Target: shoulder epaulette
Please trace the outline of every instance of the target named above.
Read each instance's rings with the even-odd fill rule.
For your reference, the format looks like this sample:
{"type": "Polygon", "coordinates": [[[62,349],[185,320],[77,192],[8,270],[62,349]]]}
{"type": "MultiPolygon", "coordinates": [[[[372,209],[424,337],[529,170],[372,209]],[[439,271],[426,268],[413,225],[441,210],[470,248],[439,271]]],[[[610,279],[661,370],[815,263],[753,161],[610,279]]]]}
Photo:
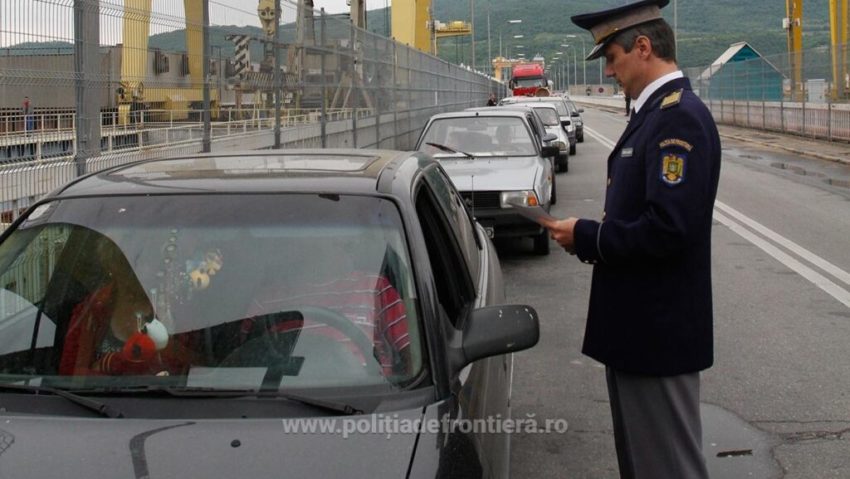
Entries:
{"type": "Polygon", "coordinates": [[[681,100],[683,89],[679,89],[670,93],[662,99],[661,108],[662,110],[673,106],[678,105],[681,100]]]}

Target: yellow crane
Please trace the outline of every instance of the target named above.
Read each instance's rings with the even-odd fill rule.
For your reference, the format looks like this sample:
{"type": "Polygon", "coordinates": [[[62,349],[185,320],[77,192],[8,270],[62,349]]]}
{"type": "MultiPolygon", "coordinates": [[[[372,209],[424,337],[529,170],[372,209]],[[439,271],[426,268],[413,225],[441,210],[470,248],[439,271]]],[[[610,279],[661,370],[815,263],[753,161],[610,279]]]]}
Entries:
{"type": "Polygon", "coordinates": [[[437,40],[443,38],[462,36],[473,34],[473,23],[457,20],[444,23],[432,19],[431,10],[431,0],[394,0],[391,7],[392,23],[392,36],[396,41],[413,47],[419,50],[437,55],[437,40]]]}
{"type": "Polygon", "coordinates": [[[840,0],[840,7],[838,4],[839,0],[829,0],[830,31],[832,60],[832,85],[830,93],[833,99],[846,98],[850,95],[850,75],[848,75],[848,21],[850,21],[850,17],[848,17],[848,0],[840,0]]]}
{"type": "Polygon", "coordinates": [[[786,0],[786,17],[783,22],[783,27],[787,30],[788,34],[787,43],[789,55],[789,64],[791,71],[791,99],[798,100],[802,98],[803,87],[802,82],[802,22],[803,0],[786,0]]]}
{"type": "MultiPolygon", "coordinates": [[[[186,39],[188,62],[189,86],[177,87],[145,87],[144,82],[147,74],[148,56],[148,44],[152,0],[124,0],[123,39],[120,86],[117,91],[118,119],[119,124],[127,124],[130,120],[130,111],[135,104],[158,105],[165,109],[171,110],[175,119],[187,118],[189,103],[203,101],[203,63],[205,56],[203,50],[203,0],[184,0],[184,5],[186,20],[186,39]]],[[[213,90],[211,101],[213,113],[218,110],[218,92],[213,90]]]]}
{"type": "MultiPolygon", "coordinates": [[[[850,19],[848,15],[848,0],[829,0],[829,14],[832,74],[830,95],[833,99],[846,98],[850,97],[850,73],[848,73],[848,31],[848,23],[850,19]]],[[[802,78],[803,58],[803,44],[802,40],[803,24],[803,0],[786,0],[786,17],[782,24],[788,33],[787,41],[791,74],[791,95],[793,100],[799,100],[803,98],[804,87],[802,78]]]]}

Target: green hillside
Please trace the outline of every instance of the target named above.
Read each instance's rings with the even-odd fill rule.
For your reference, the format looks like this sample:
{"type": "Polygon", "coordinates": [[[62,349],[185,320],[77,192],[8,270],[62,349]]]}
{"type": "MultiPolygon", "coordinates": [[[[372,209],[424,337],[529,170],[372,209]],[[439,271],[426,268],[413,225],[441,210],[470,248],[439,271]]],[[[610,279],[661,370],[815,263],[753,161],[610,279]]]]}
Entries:
{"type": "MultiPolygon", "coordinates": [[[[475,65],[481,69],[488,64],[488,12],[490,25],[489,48],[492,56],[498,55],[500,35],[502,39],[502,50],[505,54],[521,41],[528,57],[539,53],[549,59],[558,51],[564,51],[571,61],[574,53],[560,46],[564,44],[574,45],[576,59],[582,55],[582,38],[587,51],[591,46],[590,34],[572,25],[569,19],[571,15],[623,4],[624,0],[596,0],[592,2],[573,0],[475,0],[475,65]],[[507,24],[510,19],[522,19],[522,24],[507,24]],[[513,40],[513,35],[524,34],[522,40],[513,40]]],[[[678,2],[679,63],[683,67],[707,66],[733,43],[745,41],[762,54],[769,57],[783,54],[786,50],[786,36],[780,25],[785,12],[785,2],[777,0],[693,0],[678,2]]],[[[808,50],[829,45],[828,1],[807,3],[804,12],[804,48],[808,50]]],[[[234,48],[233,43],[225,38],[228,33],[246,33],[259,38],[263,36],[260,28],[241,26],[212,26],[210,35],[214,55],[232,56],[234,48]]],[[[440,40],[439,56],[450,62],[471,64],[471,48],[468,36],[440,40]]],[[[470,20],[470,0],[432,0],[438,21],[470,20]]],[[[0,55],[71,53],[72,45],[61,42],[24,43],[0,50],[0,55]]],[[[151,36],[150,47],[170,51],[185,51],[185,36],[183,29],[151,36]]],[[[388,35],[389,25],[386,8],[367,11],[368,30],[382,35],[388,35]]],[[[347,37],[345,22],[329,21],[329,36],[347,37]]],[[[262,43],[251,42],[252,61],[259,61],[262,57],[262,43]]],[[[292,41],[294,26],[287,25],[282,36],[285,42],[292,41]]],[[[666,19],[673,25],[673,4],[663,10],[666,19]]],[[[594,65],[588,65],[588,81],[594,81],[598,74],[590,76],[599,69],[594,65]]]]}
{"type": "MultiPolygon", "coordinates": [[[[780,24],[785,14],[785,2],[777,0],[691,0],[677,2],[677,19],[679,46],[679,61],[682,67],[707,66],[734,42],[745,41],[762,54],[768,56],[786,52],[786,35],[780,24]]],[[[562,49],[559,44],[575,42],[581,55],[581,40],[577,38],[565,38],[567,34],[584,35],[586,50],[591,46],[591,36],[571,23],[570,16],[627,3],[621,0],[596,0],[592,2],[572,0],[476,0],[475,7],[476,66],[487,62],[487,14],[489,9],[491,50],[495,56],[498,51],[498,39],[501,31],[504,51],[509,37],[522,33],[526,54],[542,53],[547,58],[562,49]],[[522,19],[522,24],[510,25],[506,22],[511,19],[522,19]]],[[[809,49],[829,44],[828,2],[808,2],[804,11],[804,49],[809,49]]],[[[432,0],[436,3],[436,17],[443,22],[454,20],[470,20],[469,1],[432,0]]],[[[452,39],[441,40],[440,56],[450,61],[470,63],[469,38],[463,38],[458,41],[452,39]]],[[[385,22],[372,20],[383,19],[383,12],[370,11],[370,29],[383,32],[385,22]]],[[[673,25],[673,2],[662,11],[668,22],[673,25]]]]}

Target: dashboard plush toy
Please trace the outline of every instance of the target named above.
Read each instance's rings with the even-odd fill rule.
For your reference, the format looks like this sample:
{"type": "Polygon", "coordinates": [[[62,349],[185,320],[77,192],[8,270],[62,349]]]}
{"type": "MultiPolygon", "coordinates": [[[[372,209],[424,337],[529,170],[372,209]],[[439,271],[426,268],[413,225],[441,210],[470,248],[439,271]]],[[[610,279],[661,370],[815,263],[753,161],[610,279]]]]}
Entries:
{"type": "Polygon", "coordinates": [[[168,344],[169,334],[164,324],[155,318],[144,324],[137,318],[140,324],[139,330],[131,334],[119,352],[109,352],[103,355],[98,361],[98,369],[108,375],[165,373],[159,373],[162,369],[157,353],[165,348],[168,344]]]}

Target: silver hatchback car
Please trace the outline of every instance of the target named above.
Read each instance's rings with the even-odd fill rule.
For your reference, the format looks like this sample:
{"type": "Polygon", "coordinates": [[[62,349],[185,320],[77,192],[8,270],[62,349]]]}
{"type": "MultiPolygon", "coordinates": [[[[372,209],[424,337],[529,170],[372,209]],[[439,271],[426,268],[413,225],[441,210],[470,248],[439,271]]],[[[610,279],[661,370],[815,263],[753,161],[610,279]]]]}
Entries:
{"type": "MultiPolygon", "coordinates": [[[[416,149],[433,155],[442,165],[479,222],[493,237],[528,236],[534,238],[534,251],[539,254],[549,254],[549,236],[545,229],[516,212],[510,204],[517,201],[526,205],[543,207],[547,212],[555,200],[555,179],[551,157],[558,154],[558,147],[541,144],[531,127],[536,117],[531,109],[509,109],[491,108],[485,111],[465,111],[434,115],[427,123],[416,145],[416,149]]],[[[556,138],[552,134],[543,136],[544,142],[550,142],[556,138]]]]}

